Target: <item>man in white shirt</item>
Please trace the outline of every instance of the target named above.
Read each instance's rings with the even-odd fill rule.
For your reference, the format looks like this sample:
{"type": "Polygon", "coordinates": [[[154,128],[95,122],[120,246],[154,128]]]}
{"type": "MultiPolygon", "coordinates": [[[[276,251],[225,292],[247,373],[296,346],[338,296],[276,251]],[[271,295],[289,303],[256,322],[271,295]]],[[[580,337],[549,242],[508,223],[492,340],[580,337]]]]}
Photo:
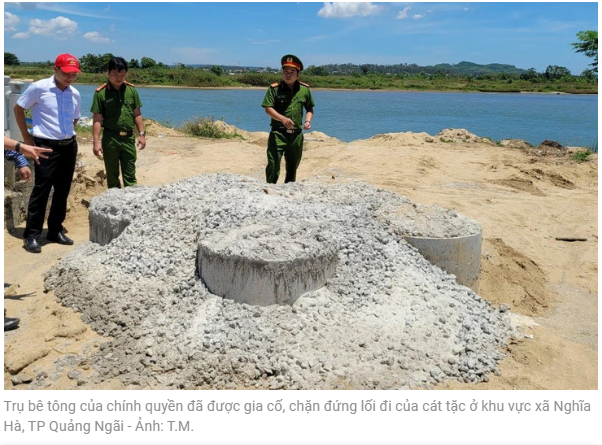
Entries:
{"type": "Polygon", "coordinates": [[[81,101],[80,94],[72,85],[80,71],[78,59],[69,54],[61,54],[56,58],[54,69],[55,73],[52,77],[32,83],[19,98],[14,108],[15,118],[25,143],[30,145],[51,148],[48,159],[41,159],[39,164],[35,164],[35,184],[29,201],[26,227],[24,232],[25,248],[28,252],[37,253],[41,252],[39,241],[43,226],[47,203],[51,189],[55,188],[48,218],[47,241],[70,245],[74,242],[64,234],[63,223],[66,217],[67,201],[74,173],[78,148],[74,126],[81,117],[81,101]],[[28,132],[25,115],[25,109],[30,109],[33,125],[33,136],[28,132]]]}

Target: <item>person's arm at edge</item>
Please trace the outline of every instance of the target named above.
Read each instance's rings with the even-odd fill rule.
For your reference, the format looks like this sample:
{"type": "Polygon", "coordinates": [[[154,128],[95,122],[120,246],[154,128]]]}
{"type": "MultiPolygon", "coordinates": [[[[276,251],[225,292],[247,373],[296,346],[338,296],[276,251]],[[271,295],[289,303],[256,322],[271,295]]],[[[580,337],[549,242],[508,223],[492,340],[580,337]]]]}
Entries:
{"type": "Polygon", "coordinates": [[[19,129],[21,133],[23,139],[27,144],[31,146],[35,145],[34,143],[33,136],[28,132],[25,114],[25,109],[16,103],[13,109],[16,122],[19,129]]]}
{"type": "Polygon", "coordinates": [[[311,129],[311,122],[313,119],[314,115],[313,111],[313,107],[312,109],[308,109],[306,112],[304,125],[303,126],[304,129],[307,130],[311,129]]]}
{"type": "Polygon", "coordinates": [[[11,148],[7,148],[12,144],[7,144],[7,140],[13,142],[15,146],[17,142],[5,136],[5,146],[4,155],[5,159],[14,163],[19,172],[20,178],[26,182],[30,181],[32,173],[28,162],[22,154],[11,148]]]}
{"type": "Polygon", "coordinates": [[[136,108],[134,111],[134,121],[139,134],[137,144],[139,149],[142,150],[146,147],[146,140],[145,135],[140,134],[146,131],[145,130],[142,114],[140,108],[136,108]]]}
{"type": "Polygon", "coordinates": [[[103,150],[101,142],[102,115],[99,113],[93,113],[93,123],[92,127],[93,133],[93,152],[95,156],[99,157],[103,157],[103,150]]]}
{"type": "Polygon", "coordinates": [[[21,142],[18,153],[16,150],[18,142],[4,135],[4,148],[10,150],[14,151],[19,154],[26,157],[32,158],[39,165],[39,158],[48,159],[48,157],[45,153],[52,152],[52,149],[48,148],[38,147],[21,142]]]}

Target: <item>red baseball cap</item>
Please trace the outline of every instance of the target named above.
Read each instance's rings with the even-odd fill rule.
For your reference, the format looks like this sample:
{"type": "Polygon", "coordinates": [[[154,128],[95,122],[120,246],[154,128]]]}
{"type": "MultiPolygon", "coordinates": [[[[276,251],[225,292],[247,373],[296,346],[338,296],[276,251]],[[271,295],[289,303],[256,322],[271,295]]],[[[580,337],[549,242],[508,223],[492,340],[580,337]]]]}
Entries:
{"type": "Polygon", "coordinates": [[[61,68],[62,71],[66,73],[81,72],[79,66],[79,62],[77,58],[69,54],[60,54],[55,61],[55,67],[61,68]]]}

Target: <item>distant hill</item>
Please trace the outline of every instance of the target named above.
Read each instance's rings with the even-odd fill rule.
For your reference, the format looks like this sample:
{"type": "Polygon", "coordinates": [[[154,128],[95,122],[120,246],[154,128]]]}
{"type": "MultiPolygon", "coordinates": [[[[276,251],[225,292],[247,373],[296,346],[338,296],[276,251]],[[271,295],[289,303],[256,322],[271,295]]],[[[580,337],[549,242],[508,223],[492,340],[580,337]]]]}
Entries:
{"type": "Polygon", "coordinates": [[[521,69],[511,65],[493,63],[495,64],[481,65],[470,62],[463,61],[455,65],[445,64],[438,64],[434,66],[435,69],[452,74],[468,75],[489,74],[497,74],[501,73],[512,74],[522,74],[527,72],[527,70],[521,69]]]}
{"type": "MultiPolygon", "coordinates": [[[[431,75],[438,73],[463,76],[470,75],[476,76],[477,75],[496,74],[503,73],[520,75],[529,71],[519,68],[512,65],[496,63],[484,65],[463,61],[457,64],[449,64],[445,63],[432,66],[422,66],[415,64],[401,64],[389,65],[367,64],[331,64],[316,66],[310,66],[306,68],[307,74],[327,74],[350,75],[361,73],[369,74],[367,73],[388,74],[395,75],[404,73],[407,74],[416,74],[423,73],[431,75]]],[[[234,72],[242,70],[247,71],[278,71],[279,67],[261,67],[217,65],[227,72],[234,72]]],[[[185,65],[189,67],[204,69],[211,69],[214,65],[203,64],[205,65],[185,65]]]]}
{"type": "Polygon", "coordinates": [[[388,65],[366,64],[359,65],[353,64],[333,64],[323,65],[319,67],[308,67],[317,71],[325,70],[330,74],[339,74],[348,75],[356,73],[367,73],[390,74],[394,75],[403,73],[408,74],[416,74],[420,73],[431,74],[440,73],[458,75],[476,75],[506,73],[519,75],[528,71],[511,65],[493,63],[495,64],[481,65],[470,62],[463,61],[457,64],[439,64],[432,66],[422,66],[415,64],[404,64],[388,65]]]}
{"type": "Polygon", "coordinates": [[[266,68],[251,66],[244,66],[236,65],[238,66],[226,65],[219,65],[197,64],[186,64],[185,67],[204,69],[210,69],[215,66],[222,68],[226,72],[230,71],[231,72],[242,70],[249,71],[258,71],[263,70],[266,68]]]}
{"type": "MultiPolygon", "coordinates": [[[[376,64],[330,64],[318,66],[310,66],[306,68],[307,74],[314,74],[318,75],[325,74],[351,75],[359,73],[367,73],[388,74],[395,75],[404,73],[407,74],[416,74],[423,73],[431,75],[438,73],[462,76],[473,75],[471,76],[503,73],[520,75],[528,72],[527,70],[518,68],[513,65],[495,63],[484,65],[463,61],[456,64],[449,64],[445,63],[426,66],[422,66],[415,64],[380,65],[376,64]]],[[[214,66],[218,66],[226,72],[249,71],[267,71],[274,72],[279,71],[279,67],[234,66],[228,65],[191,64],[184,66],[192,68],[210,69],[214,66]]]]}

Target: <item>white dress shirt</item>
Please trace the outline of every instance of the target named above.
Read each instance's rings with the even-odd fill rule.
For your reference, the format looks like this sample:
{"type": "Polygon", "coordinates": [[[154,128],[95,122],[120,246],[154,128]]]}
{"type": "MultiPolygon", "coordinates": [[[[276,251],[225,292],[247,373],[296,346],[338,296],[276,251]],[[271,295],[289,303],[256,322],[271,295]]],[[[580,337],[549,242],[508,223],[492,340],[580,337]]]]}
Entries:
{"type": "Polygon", "coordinates": [[[57,87],[54,76],[51,77],[32,83],[18,99],[17,104],[23,108],[31,111],[33,126],[33,135],[36,137],[54,140],[68,139],[75,135],[74,120],[81,118],[81,99],[79,91],[70,85],[64,91],[57,87]]]}

